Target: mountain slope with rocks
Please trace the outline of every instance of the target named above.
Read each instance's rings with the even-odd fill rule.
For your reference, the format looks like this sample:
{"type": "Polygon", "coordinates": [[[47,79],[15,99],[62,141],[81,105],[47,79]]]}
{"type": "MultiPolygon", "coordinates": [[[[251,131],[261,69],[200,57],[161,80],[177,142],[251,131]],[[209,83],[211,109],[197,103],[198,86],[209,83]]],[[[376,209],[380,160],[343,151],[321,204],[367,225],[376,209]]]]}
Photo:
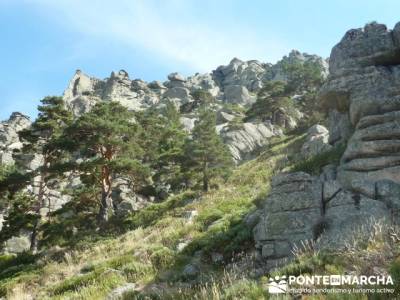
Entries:
{"type": "MultiPolygon", "coordinates": [[[[167,82],[131,80],[125,71],[113,72],[109,78],[100,81],[77,70],[62,97],[76,117],[86,114],[99,102],[115,101],[134,111],[155,111],[158,117],[171,102],[179,113],[179,119],[189,137],[196,125],[202,101],[213,99],[207,107],[215,113],[215,130],[228,149],[236,164],[230,175],[217,177],[211,189],[202,191],[193,187],[176,191],[164,190],[164,197],[144,198],[144,191],[133,191],[124,178],[117,178],[113,192],[121,196],[123,210],[105,226],[85,227],[91,220],[82,212],[91,199],[75,204],[73,200],[65,201],[51,213],[43,234],[43,246],[38,253],[30,254],[18,233],[5,249],[15,249],[0,258],[0,296],[9,299],[225,299],[269,299],[265,281],[270,276],[310,274],[392,275],[396,280],[391,297],[399,295],[400,253],[399,204],[400,194],[399,162],[400,86],[400,22],[391,31],[384,25],[373,22],[360,29],[351,29],[332,50],[328,70],[326,61],[318,57],[294,51],[274,65],[236,59],[208,74],[198,74],[186,78],[177,73],[170,73],[167,82]],[[310,86],[300,70],[309,63],[314,64],[323,80],[310,86]],[[309,117],[310,111],[319,109],[326,115],[309,117]],[[286,82],[269,86],[271,82],[286,82]],[[254,106],[260,109],[254,116],[254,106]],[[11,252],[23,252],[16,256],[11,252]]],[[[30,120],[16,112],[0,126],[1,158],[3,163],[19,162],[20,157],[12,154],[22,147],[17,132],[30,126],[30,120]]],[[[65,180],[53,181],[52,197],[63,199],[59,187],[65,180]]],[[[7,215],[7,206],[0,206],[0,220],[7,215]]],[[[32,161],[24,157],[28,169],[35,170],[32,161]]],[[[67,181],[79,183],[72,173],[67,181]]]]}

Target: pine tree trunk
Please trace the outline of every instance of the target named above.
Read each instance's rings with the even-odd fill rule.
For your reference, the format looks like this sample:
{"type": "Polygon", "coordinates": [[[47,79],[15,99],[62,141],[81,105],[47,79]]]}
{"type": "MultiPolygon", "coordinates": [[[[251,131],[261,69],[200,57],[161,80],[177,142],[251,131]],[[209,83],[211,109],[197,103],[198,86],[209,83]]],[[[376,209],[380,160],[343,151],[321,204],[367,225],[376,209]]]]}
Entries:
{"type": "Polygon", "coordinates": [[[113,215],[113,203],[111,195],[111,192],[108,192],[104,190],[102,192],[101,201],[101,205],[99,215],[99,220],[102,222],[106,222],[110,219],[108,218],[113,215]]]}
{"type": "Polygon", "coordinates": [[[114,211],[113,205],[113,201],[111,196],[112,192],[111,179],[110,173],[108,167],[104,166],[102,172],[102,186],[101,201],[101,205],[99,213],[99,218],[100,222],[106,222],[110,219],[108,218],[113,215],[114,211]]]}
{"type": "Polygon", "coordinates": [[[203,167],[203,191],[208,192],[209,187],[208,172],[208,163],[206,162],[204,162],[203,167]]]}
{"type": "MultiPolygon", "coordinates": [[[[38,248],[38,232],[39,226],[41,222],[41,210],[44,206],[45,183],[45,181],[46,173],[42,172],[40,175],[40,180],[38,194],[36,212],[37,218],[34,223],[30,240],[30,251],[35,254],[37,252],[38,248]]],[[[45,162],[46,164],[46,159],[45,162]]]]}
{"type": "Polygon", "coordinates": [[[38,218],[35,222],[33,228],[30,240],[30,251],[34,254],[36,254],[38,249],[38,227],[40,222],[40,218],[38,218]]]}

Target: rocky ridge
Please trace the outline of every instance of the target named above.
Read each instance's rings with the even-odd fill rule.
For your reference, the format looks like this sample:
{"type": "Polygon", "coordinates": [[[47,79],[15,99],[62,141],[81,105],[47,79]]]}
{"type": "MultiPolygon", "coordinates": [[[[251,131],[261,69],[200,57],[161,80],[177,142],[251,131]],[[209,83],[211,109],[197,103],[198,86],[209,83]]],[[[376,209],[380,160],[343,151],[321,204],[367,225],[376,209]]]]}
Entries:
{"type": "Polygon", "coordinates": [[[269,137],[282,134],[278,127],[288,127],[292,128],[296,126],[296,120],[292,118],[287,119],[284,111],[280,113],[277,123],[255,124],[247,123],[239,129],[229,129],[228,123],[235,118],[235,113],[226,109],[225,105],[247,106],[255,102],[257,93],[265,81],[276,80],[286,80],[287,78],[283,65],[311,61],[319,64],[325,77],[328,73],[326,61],[315,55],[310,55],[293,50],[290,54],[275,64],[265,64],[256,60],[244,61],[234,57],[227,66],[220,66],[214,71],[204,74],[197,73],[186,78],[178,73],[172,73],[168,75],[168,80],[164,82],[155,81],[148,83],[139,79],[130,80],[127,71],[112,72],[109,78],[102,80],[89,76],[79,70],[75,73],[63,95],[66,102],[75,115],[79,115],[89,110],[97,101],[117,101],[132,110],[141,110],[151,107],[161,107],[169,100],[182,110],[182,123],[188,131],[192,130],[196,118],[193,112],[195,105],[194,92],[201,90],[209,92],[217,101],[217,111],[220,125],[217,129],[230,148],[234,159],[238,162],[245,158],[252,157],[252,153],[268,143],[269,137]]]}
{"type": "MultiPolygon", "coordinates": [[[[164,82],[154,81],[149,83],[139,79],[131,80],[127,72],[123,70],[111,73],[110,77],[103,80],[87,75],[80,70],[76,71],[64,92],[63,97],[67,105],[74,115],[78,116],[88,111],[99,101],[117,101],[131,110],[142,110],[152,107],[162,107],[168,101],[173,102],[182,112],[181,121],[187,131],[191,131],[196,120],[193,93],[199,90],[207,91],[217,100],[216,107],[218,119],[218,125],[216,129],[229,148],[235,161],[239,162],[253,157],[259,149],[268,144],[271,137],[282,135],[282,126],[287,123],[279,122],[275,125],[270,122],[260,123],[247,122],[242,124],[239,128],[230,126],[231,121],[244,116],[226,106],[231,104],[246,107],[255,101],[256,94],[266,80],[286,80],[286,75],[282,65],[286,63],[292,63],[314,61],[320,64],[325,76],[327,72],[326,62],[320,57],[313,55],[303,54],[297,51],[293,51],[275,65],[262,63],[256,60],[244,61],[234,58],[227,66],[220,66],[215,70],[206,74],[196,74],[186,78],[178,73],[172,73],[168,75],[168,80],[164,82]]],[[[28,117],[18,112],[12,114],[10,118],[0,124],[0,163],[5,164],[12,164],[16,162],[31,172],[41,165],[42,158],[38,155],[28,156],[14,153],[23,146],[18,136],[18,132],[30,126],[31,122],[28,117]]],[[[79,187],[81,183],[78,176],[74,174],[65,174],[65,178],[51,183],[45,193],[46,204],[41,212],[44,217],[50,212],[60,208],[69,201],[71,197],[61,192],[67,189],[74,189],[79,187]]],[[[124,214],[141,209],[155,200],[133,193],[130,188],[130,183],[121,178],[116,181],[113,193],[117,207],[117,214],[124,214]]],[[[29,244],[29,233],[21,233],[19,237],[15,237],[9,241],[5,247],[7,252],[20,252],[26,250],[29,244]]],[[[41,181],[37,177],[31,185],[26,187],[27,192],[35,194],[38,189],[35,183],[41,181]]],[[[7,207],[0,208],[0,231],[7,207]]],[[[290,126],[295,126],[296,120],[290,120],[290,126]]],[[[284,112],[280,119],[285,119],[284,112]]]]}
{"type": "Polygon", "coordinates": [[[400,166],[398,158],[400,147],[399,133],[400,113],[400,22],[392,30],[388,30],[384,24],[370,23],[363,28],[348,31],[343,38],[332,50],[329,62],[330,76],[319,92],[319,99],[328,112],[330,124],[329,128],[330,136],[323,130],[319,130],[323,141],[328,148],[341,143],[347,145],[339,166],[327,165],[320,176],[315,176],[302,172],[281,174],[273,179],[271,192],[265,201],[265,206],[260,212],[262,217],[254,230],[254,236],[261,260],[267,263],[267,268],[271,268],[291,257],[294,248],[306,242],[315,242],[317,247],[327,249],[340,249],[354,237],[354,233],[362,227],[364,234],[369,232],[373,222],[392,224],[399,224],[400,190],[400,166]]]}

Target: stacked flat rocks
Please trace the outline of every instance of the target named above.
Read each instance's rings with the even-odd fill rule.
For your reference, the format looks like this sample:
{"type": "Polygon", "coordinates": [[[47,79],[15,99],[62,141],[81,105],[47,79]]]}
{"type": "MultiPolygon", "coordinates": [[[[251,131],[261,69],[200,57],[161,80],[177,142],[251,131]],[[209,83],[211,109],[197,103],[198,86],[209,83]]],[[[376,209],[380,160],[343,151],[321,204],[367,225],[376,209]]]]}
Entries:
{"type": "MultiPolygon", "coordinates": [[[[400,189],[400,22],[392,30],[388,30],[385,25],[370,23],[363,28],[348,31],[340,42],[333,48],[329,62],[330,76],[319,92],[319,99],[329,114],[329,134],[317,127],[313,128],[314,135],[320,140],[317,149],[328,141],[332,146],[339,143],[347,144],[339,166],[327,165],[320,176],[311,176],[305,173],[280,174],[272,183],[272,189],[261,211],[261,220],[254,229],[254,236],[260,256],[270,269],[291,256],[293,249],[306,241],[315,240],[318,248],[327,249],[340,249],[362,228],[366,234],[374,222],[393,224],[399,224],[400,189]]],[[[312,145],[309,131],[309,139],[303,147],[304,151],[312,145]]]]}

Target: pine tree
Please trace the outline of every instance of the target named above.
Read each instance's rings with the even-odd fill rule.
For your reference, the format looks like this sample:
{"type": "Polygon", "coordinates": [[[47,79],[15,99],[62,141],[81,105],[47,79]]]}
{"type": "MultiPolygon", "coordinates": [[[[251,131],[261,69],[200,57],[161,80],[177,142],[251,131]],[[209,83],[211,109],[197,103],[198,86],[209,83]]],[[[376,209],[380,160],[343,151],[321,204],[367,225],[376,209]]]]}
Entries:
{"type": "Polygon", "coordinates": [[[185,141],[189,135],[184,131],[183,126],[180,121],[180,115],[173,103],[168,102],[163,115],[162,120],[165,126],[164,126],[158,145],[159,152],[156,160],[157,164],[157,170],[156,178],[161,181],[171,185],[172,189],[176,189],[182,187],[183,176],[182,167],[184,159],[184,149],[185,141]]]}
{"type": "Polygon", "coordinates": [[[294,115],[294,105],[288,94],[287,87],[287,83],[280,81],[273,81],[271,82],[267,82],[263,87],[258,93],[256,102],[252,106],[246,113],[246,117],[245,120],[256,119],[263,121],[270,120],[274,123],[274,117],[277,111],[281,109],[285,110],[286,114],[290,115],[294,115]]]}
{"type": "MultiPolygon", "coordinates": [[[[40,155],[42,158],[41,166],[36,170],[31,173],[25,174],[18,172],[13,172],[6,180],[14,182],[14,185],[21,187],[29,176],[33,186],[37,188],[37,192],[35,192],[33,201],[29,201],[34,215],[31,219],[35,219],[32,229],[30,250],[34,253],[37,249],[38,239],[38,230],[41,220],[40,210],[46,205],[46,191],[49,180],[54,177],[54,166],[58,164],[61,156],[59,149],[52,147],[52,143],[61,135],[63,130],[72,120],[72,115],[65,107],[62,97],[47,97],[41,100],[42,105],[38,106],[39,115],[30,127],[19,132],[19,138],[23,141],[24,145],[20,152],[15,154],[16,156],[23,155],[40,155]]],[[[27,206],[20,203],[28,198],[24,196],[19,196],[16,207],[27,206]]]]}
{"type": "Polygon", "coordinates": [[[138,187],[139,182],[145,181],[149,175],[149,171],[146,165],[142,164],[143,150],[140,146],[139,142],[140,134],[140,127],[134,119],[134,113],[129,111],[119,103],[110,101],[111,102],[101,102],[95,105],[91,111],[83,115],[67,128],[62,143],[66,149],[73,153],[78,153],[82,161],[76,164],[76,168],[81,172],[81,178],[84,183],[88,185],[98,185],[100,192],[100,210],[98,216],[100,221],[105,222],[114,214],[114,205],[112,197],[112,192],[113,182],[117,175],[123,175],[131,177],[138,187]]]}
{"type": "Polygon", "coordinates": [[[297,92],[302,93],[306,90],[313,90],[317,88],[322,84],[324,80],[323,75],[323,70],[322,66],[320,62],[316,61],[309,60],[304,62],[299,60],[298,61],[288,62],[282,63],[282,69],[287,78],[287,90],[293,93],[297,92]]]}
{"type": "Polygon", "coordinates": [[[142,148],[146,149],[145,154],[145,159],[152,169],[153,177],[153,184],[169,185],[172,190],[177,190],[182,187],[183,178],[182,165],[184,158],[184,144],[188,134],[184,131],[183,126],[180,121],[180,115],[173,102],[167,102],[165,107],[161,109],[149,109],[144,112],[137,113],[137,119],[143,128],[141,139],[142,148]]]}
{"type": "Polygon", "coordinates": [[[190,170],[200,175],[201,182],[203,191],[208,191],[209,189],[210,180],[218,176],[227,174],[233,164],[232,158],[229,151],[216,132],[216,114],[205,105],[203,105],[199,110],[199,115],[192,132],[192,138],[187,140],[186,149],[186,157],[189,169],[190,170]]]}

